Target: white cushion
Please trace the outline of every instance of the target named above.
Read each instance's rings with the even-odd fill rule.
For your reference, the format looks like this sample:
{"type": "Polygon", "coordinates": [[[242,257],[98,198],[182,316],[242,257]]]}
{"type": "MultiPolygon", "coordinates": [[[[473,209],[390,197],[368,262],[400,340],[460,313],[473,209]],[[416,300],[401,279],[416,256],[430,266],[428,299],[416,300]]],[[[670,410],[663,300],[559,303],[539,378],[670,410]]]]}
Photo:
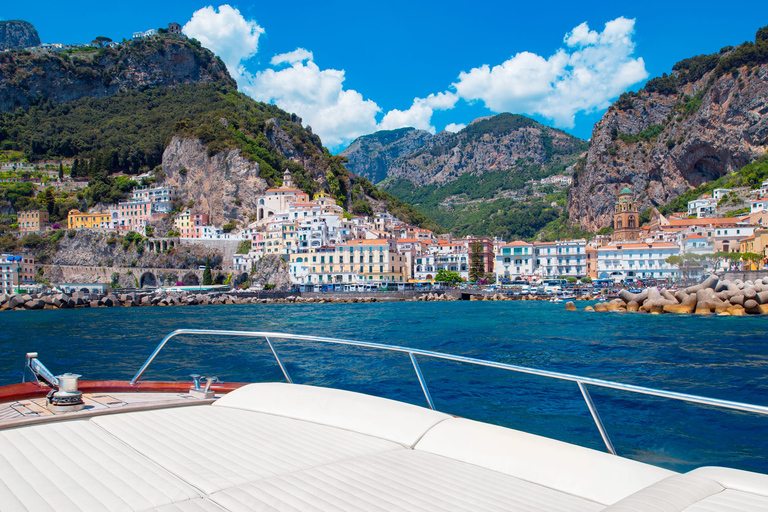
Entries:
{"type": "Polygon", "coordinates": [[[414,448],[494,470],[534,483],[606,505],[611,504],[643,488],[676,473],[664,469],[601,452],[522,432],[464,419],[451,419],[436,425],[417,444],[414,448]]]}
{"type": "Polygon", "coordinates": [[[0,510],[5,511],[130,511],[145,510],[201,496],[196,490],[88,421],[84,420],[72,420],[0,431],[0,510]]]}
{"type": "Polygon", "coordinates": [[[757,474],[733,469],[717,467],[703,467],[682,475],[677,475],[661,481],[630,496],[607,508],[605,512],[714,512],[755,512],[768,510],[768,475],[757,474]]]}
{"type": "Polygon", "coordinates": [[[196,406],[95,417],[91,420],[133,449],[208,494],[227,487],[263,478],[297,471],[349,458],[395,450],[403,450],[402,446],[385,440],[335,428],[276,416],[224,407],[196,406]]]}
{"type": "Polygon", "coordinates": [[[236,408],[299,419],[361,433],[399,443],[407,447],[412,447],[429,428],[451,416],[425,408],[373,396],[335,389],[282,383],[262,383],[247,385],[224,396],[212,405],[219,407],[236,408]]]}
{"type": "Polygon", "coordinates": [[[243,512],[255,510],[303,511],[390,511],[394,510],[472,512],[478,511],[565,512],[589,512],[602,510],[603,505],[517,479],[501,473],[420,451],[399,450],[339,462],[298,472],[265,479],[229,488],[211,495],[210,499],[232,512],[243,512]]]}

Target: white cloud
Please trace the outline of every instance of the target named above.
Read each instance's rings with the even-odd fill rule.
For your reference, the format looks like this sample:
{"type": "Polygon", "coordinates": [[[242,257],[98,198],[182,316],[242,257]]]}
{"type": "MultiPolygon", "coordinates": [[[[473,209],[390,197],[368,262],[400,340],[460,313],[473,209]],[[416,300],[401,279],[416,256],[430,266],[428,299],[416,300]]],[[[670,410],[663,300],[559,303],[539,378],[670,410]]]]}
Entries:
{"type": "Polygon", "coordinates": [[[391,110],[387,113],[379,124],[378,128],[382,130],[388,130],[406,127],[411,127],[435,133],[435,127],[430,123],[434,110],[449,110],[454,107],[459,98],[455,93],[449,92],[442,92],[444,93],[431,94],[426,98],[415,98],[411,107],[407,110],[403,111],[396,109],[391,110]]]}
{"type": "Polygon", "coordinates": [[[279,64],[293,61],[291,66],[280,70],[269,69],[261,71],[252,76],[250,82],[241,89],[259,101],[272,102],[285,110],[296,114],[319,135],[325,144],[331,147],[336,147],[360,135],[373,132],[376,128],[376,115],[381,111],[376,103],[366,99],[357,91],[343,88],[346,73],[342,70],[328,69],[322,70],[313,62],[311,53],[302,54],[299,49],[292,53],[275,56],[279,64]]]}
{"type": "Polygon", "coordinates": [[[521,52],[499,65],[492,67],[485,65],[460,74],[458,82],[452,84],[460,98],[469,101],[483,101],[486,106],[496,112],[507,111],[541,115],[553,120],[557,126],[573,127],[576,113],[597,111],[609,107],[610,101],[630,86],[648,77],[642,58],[631,58],[635,46],[632,40],[635,21],[621,17],[607,23],[601,33],[590,30],[585,22],[575,28],[563,38],[567,48],[562,48],[547,58],[528,52],[521,52]]]}
{"type": "Polygon", "coordinates": [[[314,58],[313,53],[303,48],[298,48],[291,52],[276,55],[271,59],[270,64],[273,66],[277,66],[284,63],[293,64],[307,60],[313,60],[314,58]]]}
{"type": "Polygon", "coordinates": [[[454,133],[456,133],[460,131],[465,128],[466,128],[466,124],[456,123],[449,123],[445,128],[445,130],[454,133]]]}
{"type": "Polygon", "coordinates": [[[265,32],[254,20],[245,20],[238,9],[226,4],[219,6],[218,11],[211,6],[205,7],[194,12],[192,17],[182,28],[183,33],[200,41],[203,46],[211,50],[223,60],[232,76],[240,83],[247,75],[241,63],[254,56],[258,50],[259,37],[265,32]]]}

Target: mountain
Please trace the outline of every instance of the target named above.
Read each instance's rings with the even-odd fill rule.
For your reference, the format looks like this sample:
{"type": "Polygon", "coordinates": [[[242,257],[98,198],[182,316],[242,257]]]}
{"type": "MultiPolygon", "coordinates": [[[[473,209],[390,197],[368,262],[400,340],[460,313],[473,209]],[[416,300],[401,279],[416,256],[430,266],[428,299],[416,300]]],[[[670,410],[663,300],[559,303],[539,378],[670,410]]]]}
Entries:
{"type": "Polygon", "coordinates": [[[574,162],[586,151],[587,143],[560,130],[553,129],[524,116],[505,113],[478,119],[458,133],[441,132],[435,135],[411,128],[379,132],[356,139],[341,155],[349,160],[347,168],[354,173],[367,177],[391,194],[417,207],[437,223],[458,235],[472,234],[504,237],[508,239],[533,237],[547,224],[558,220],[564,211],[565,195],[545,188],[541,192],[528,182],[560,173],[570,173],[574,162]]]}
{"type": "Polygon", "coordinates": [[[20,49],[36,46],[40,44],[40,39],[36,30],[32,24],[28,22],[19,20],[0,20],[0,51],[20,49]]]}
{"type": "Polygon", "coordinates": [[[434,184],[445,185],[468,173],[477,176],[489,172],[505,171],[522,163],[547,168],[562,167],[576,155],[586,149],[586,143],[562,131],[547,127],[525,116],[505,113],[494,116],[477,119],[458,133],[442,132],[435,135],[410,128],[392,131],[379,132],[356,139],[341,155],[349,159],[348,170],[377,182],[382,181],[385,168],[386,177],[407,180],[418,186],[434,184]]]}
{"type": "MultiPolygon", "coordinates": [[[[35,53],[23,50],[0,53],[0,154],[11,160],[26,157],[29,161],[74,159],[72,175],[90,178],[89,188],[77,197],[56,198],[52,220],[59,220],[71,208],[119,201],[130,189],[132,176],[153,172],[151,181],[179,186],[182,204],[196,204],[201,211],[211,212],[214,222],[247,224],[255,211],[253,195],[282,182],[283,170],[288,169],[297,185],[307,193],[327,192],[349,211],[362,214],[387,209],[406,221],[433,229],[439,228],[415,209],[373,186],[368,180],[348,173],[342,157],[332,156],[312,130],[303,126],[300,118],[240,93],[221,60],[194,40],[178,35],[161,34],[152,38],[125,42],[113,48],[88,47],[35,53]]],[[[0,196],[16,210],[42,206],[27,191],[0,187],[0,196]]]]}
{"type": "Polygon", "coordinates": [[[649,80],[641,91],[623,94],[608,110],[594,128],[586,160],[579,167],[568,195],[568,209],[571,219],[576,219],[581,227],[594,231],[611,224],[615,200],[620,189],[628,187],[634,191],[643,210],[668,203],[689,190],[738,170],[765,154],[768,143],[768,26],[757,31],[755,42],[747,42],[735,48],[726,46],[718,54],[696,56],[674,64],[671,74],[649,80]]]}
{"type": "Polygon", "coordinates": [[[235,82],[229,75],[222,61],[200,45],[196,40],[178,36],[167,35],[161,38],[145,39],[125,42],[116,47],[96,48],[92,47],[74,48],[58,51],[19,51],[0,54],[0,110],[12,111],[20,107],[24,109],[46,102],[56,105],[86,97],[99,98],[113,95],[127,91],[194,83],[217,83],[225,87],[236,88],[235,82]]]}

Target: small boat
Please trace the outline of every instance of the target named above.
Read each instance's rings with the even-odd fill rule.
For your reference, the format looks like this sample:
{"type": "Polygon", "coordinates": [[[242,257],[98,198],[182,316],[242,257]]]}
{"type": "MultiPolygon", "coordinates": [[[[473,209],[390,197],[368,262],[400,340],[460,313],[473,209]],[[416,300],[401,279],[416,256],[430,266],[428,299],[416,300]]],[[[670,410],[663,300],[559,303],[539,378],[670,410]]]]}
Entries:
{"type": "Polygon", "coordinates": [[[420,349],[358,341],[270,332],[177,329],[165,337],[130,381],[80,381],[78,374],[53,375],[33,352],[26,355],[25,373],[31,381],[0,387],[0,511],[109,510],[197,512],[267,510],[350,511],[354,510],[547,511],[601,511],[768,510],[768,475],[719,467],[704,467],[682,474],[617,455],[588,388],[610,389],[768,416],[768,407],[697,396],[420,349]],[[578,387],[606,451],[595,450],[512,429],[453,416],[437,410],[418,361],[427,359],[493,368],[569,382],[578,387]],[[294,383],[273,340],[334,344],[400,354],[409,358],[427,407],[343,390],[294,383]],[[141,380],[147,369],[168,342],[178,335],[232,337],[265,340],[286,382],[220,384],[217,378],[192,374],[192,382],[154,382],[141,380]]]}

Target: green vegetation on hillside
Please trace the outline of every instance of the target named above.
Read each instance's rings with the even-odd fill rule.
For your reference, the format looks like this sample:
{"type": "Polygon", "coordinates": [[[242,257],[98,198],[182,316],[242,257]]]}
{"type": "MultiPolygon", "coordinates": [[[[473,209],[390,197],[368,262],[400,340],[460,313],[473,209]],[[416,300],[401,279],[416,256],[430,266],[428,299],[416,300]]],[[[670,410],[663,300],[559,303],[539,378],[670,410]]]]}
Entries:
{"type": "Polygon", "coordinates": [[[470,234],[502,237],[507,240],[522,239],[532,239],[539,231],[550,223],[560,219],[565,205],[565,193],[549,194],[545,198],[531,197],[497,197],[500,192],[524,189],[526,180],[538,179],[557,173],[534,165],[522,165],[521,167],[501,172],[489,172],[476,176],[466,173],[454,181],[443,186],[433,185],[418,187],[406,180],[388,180],[380,184],[386,191],[423,211],[427,216],[449,231],[461,237],[470,234]],[[558,203],[555,208],[551,203],[558,203]]]}
{"type": "MultiPolygon", "coordinates": [[[[724,188],[749,187],[753,189],[759,188],[762,182],[768,178],[768,153],[757,160],[745,166],[738,171],[703,184],[684,193],[665,205],[658,207],[659,212],[665,216],[677,212],[686,212],[688,203],[704,195],[711,195],[715,189],[724,188]]],[[[640,217],[640,223],[646,222],[650,220],[651,209],[647,209],[640,217]]]]}

